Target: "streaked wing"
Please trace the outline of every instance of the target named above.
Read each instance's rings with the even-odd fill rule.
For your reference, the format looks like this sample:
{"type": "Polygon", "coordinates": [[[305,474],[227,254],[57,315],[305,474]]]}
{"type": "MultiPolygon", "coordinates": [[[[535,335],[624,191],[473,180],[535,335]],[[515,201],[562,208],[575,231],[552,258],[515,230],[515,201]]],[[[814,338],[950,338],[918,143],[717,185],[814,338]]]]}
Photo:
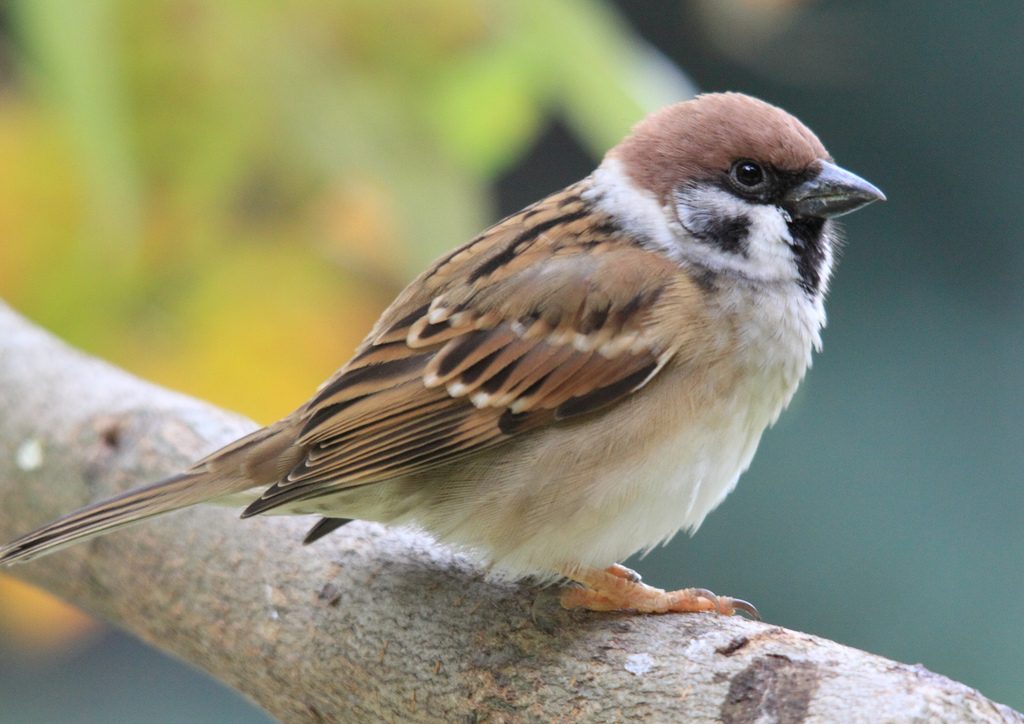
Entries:
{"type": "Polygon", "coordinates": [[[502,443],[520,433],[609,406],[646,384],[675,353],[670,335],[659,321],[671,299],[678,296],[678,268],[670,261],[651,264],[651,253],[638,248],[607,220],[586,212],[586,202],[571,193],[552,197],[508,219],[439,262],[411,286],[386,313],[350,363],[324,385],[303,412],[299,443],[306,451],[303,460],[244,512],[249,516],[289,503],[438,466],[502,443]]]}

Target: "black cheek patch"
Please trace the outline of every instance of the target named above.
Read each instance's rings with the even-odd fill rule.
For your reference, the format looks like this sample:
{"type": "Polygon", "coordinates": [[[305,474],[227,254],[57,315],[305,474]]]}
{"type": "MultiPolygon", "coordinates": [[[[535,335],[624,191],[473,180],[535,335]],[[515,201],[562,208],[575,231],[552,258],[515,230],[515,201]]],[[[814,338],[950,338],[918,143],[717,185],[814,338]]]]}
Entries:
{"type": "Polygon", "coordinates": [[[748,236],[751,223],[747,215],[729,216],[720,216],[707,213],[701,213],[690,218],[690,223],[686,228],[694,237],[702,243],[727,253],[746,256],[748,252],[748,236]]]}
{"type": "Polygon", "coordinates": [[[747,251],[747,241],[750,225],[750,221],[747,216],[741,215],[734,217],[710,218],[705,223],[702,237],[705,241],[713,244],[728,253],[745,255],[747,251]]]}

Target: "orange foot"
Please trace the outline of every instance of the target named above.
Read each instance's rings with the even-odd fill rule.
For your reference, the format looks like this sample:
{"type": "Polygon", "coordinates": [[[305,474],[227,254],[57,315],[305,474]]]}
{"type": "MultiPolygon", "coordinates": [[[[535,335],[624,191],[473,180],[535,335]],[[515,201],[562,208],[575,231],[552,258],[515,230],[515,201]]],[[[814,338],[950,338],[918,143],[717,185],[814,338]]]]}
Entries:
{"type": "Polygon", "coordinates": [[[632,610],[641,613],[695,612],[714,612],[724,615],[731,615],[739,611],[756,620],[760,618],[756,608],[746,601],[716,595],[705,589],[693,588],[674,591],[667,591],[642,584],[637,573],[623,566],[616,564],[604,570],[585,568],[568,569],[565,573],[567,578],[584,586],[565,589],[561,597],[561,605],[566,609],[581,608],[597,611],[632,610]]]}

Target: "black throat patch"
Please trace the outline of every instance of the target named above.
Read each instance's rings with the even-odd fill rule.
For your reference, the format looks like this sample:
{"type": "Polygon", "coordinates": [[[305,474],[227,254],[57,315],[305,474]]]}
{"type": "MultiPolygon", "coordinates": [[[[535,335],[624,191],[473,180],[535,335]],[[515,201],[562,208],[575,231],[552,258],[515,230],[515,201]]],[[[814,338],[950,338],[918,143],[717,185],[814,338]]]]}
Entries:
{"type": "Polygon", "coordinates": [[[789,246],[796,259],[799,278],[799,284],[804,291],[813,296],[819,293],[821,288],[823,267],[826,257],[824,219],[812,217],[805,217],[791,220],[788,225],[793,241],[789,246]]]}

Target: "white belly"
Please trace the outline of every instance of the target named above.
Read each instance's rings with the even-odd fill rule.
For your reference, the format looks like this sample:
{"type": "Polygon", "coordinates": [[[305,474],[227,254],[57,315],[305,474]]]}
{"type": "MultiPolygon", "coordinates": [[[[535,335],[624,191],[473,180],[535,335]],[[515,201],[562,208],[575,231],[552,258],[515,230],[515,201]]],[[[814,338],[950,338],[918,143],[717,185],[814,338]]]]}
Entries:
{"type": "MultiPolygon", "coordinates": [[[[497,569],[515,576],[575,563],[602,568],[667,541],[681,529],[693,533],[707,516],[729,493],[750,464],[764,429],[773,421],[792,392],[755,403],[738,399],[677,426],[652,446],[631,441],[637,455],[624,450],[599,470],[576,461],[576,470],[557,482],[550,477],[535,477],[522,482],[519,495],[508,499],[500,510],[514,510],[517,503],[534,497],[535,503],[520,506],[527,513],[508,528],[496,518],[487,523],[490,541],[487,552],[497,569]],[[543,489],[555,486],[564,487],[561,496],[545,496],[543,489]]],[[[534,473],[574,470],[566,454],[556,454],[557,465],[539,464],[534,473]]],[[[453,533],[468,543],[483,530],[475,525],[453,533]]],[[[595,448],[610,441],[593,440],[595,448]]]]}

